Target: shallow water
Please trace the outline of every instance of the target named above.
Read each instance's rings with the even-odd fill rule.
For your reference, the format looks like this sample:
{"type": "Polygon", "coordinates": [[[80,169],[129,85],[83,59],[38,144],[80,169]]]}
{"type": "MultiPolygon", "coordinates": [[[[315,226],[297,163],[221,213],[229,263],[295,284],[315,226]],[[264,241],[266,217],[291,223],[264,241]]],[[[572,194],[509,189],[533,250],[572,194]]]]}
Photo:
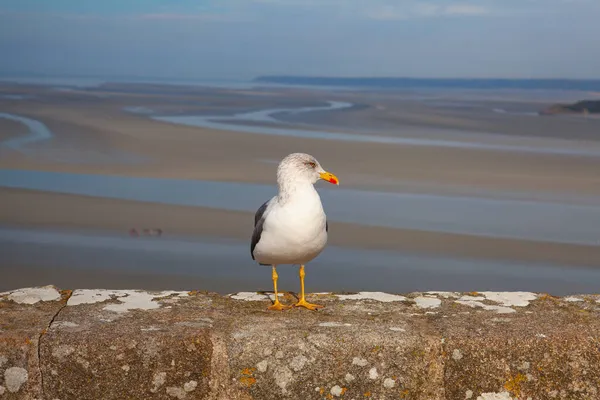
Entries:
{"type": "Polygon", "coordinates": [[[299,129],[292,126],[286,128],[240,124],[240,122],[259,122],[266,123],[273,122],[282,123],[274,117],[278,114],[287,113],[297,114],[318,111],[330,111],[341,110],[354,106],[349,103],[329,101],[329,107],[306,107],[291,109],[270,109],[247,113],[242,113],[229,116],[200,116],[196,115],[180,116],[150,116],[154,120],[171,123],[204,128],[276,136],[287,136],[314,139],[370,143],[451,148],[537,154],[571,156],[600,157],[600,147],[554,147],[546,146],[541,143],[537,145],[517,145],[486,143],[473,140],[469,141],[448,140],[393,136],[382,136],[370,134],[354,134],[316,130],[299,129]]]}
{"type": "MultiPolygon", "coordinates": [[[[251,260],[248,243],[238,241],[164,236],[160,238],[136,238],[99,232],[60,230],[34,230],[0,226],[0,254],[2,254],[0,291],[22,287],[21,278],[26,275],[28,285],[56,284],[60,287],[97,288],[192,289],[207,289],[224,293],[238,291],[271,290],[270,268],[259,266],[251,260]],[[18,266],[18,274],[12,272],[12,266],[18,266]]],[[[457,291],[486,290],[526,290],[563,295],[577,293],[596,293],[600,279],[600,270],[525,263],[488,261],[398,253],[389,251],[358,250],[328,246],[321,255],[307,266],[307,288],[308,292],[329,291],[352,291],[369,290],[399,292],[431,290],[457,291]]],[[[280,290],[298,291],[297,268],[282,266],[278,268],[280,290]]]]}
{"type": "Polygon", "coordinates": [[[51,146],[46,145],[55,135],[45,124],[37,120],[13,114],[5,113],[0,113],[0,118],[8,119],[14,121],[24,124],[28,129],[28,134],[0,141],[0,149],[15,151],[22,153],[32,158],[38,159],[42,158],[56,162],[72,164],[107,164],[111,163],[130,164],[136,164],[147,162],[148,158],[114,149],[104,152],[97,151],[89,149],[80,149],[66,145],[59,147],[52,146],[53,142],[50,142],[51,146]],[[45,146],[38,146],[43,143],[45,146]]]}
{"type": "MultiPolygon", "coordinates": [[[[323,187],[318,188],[329,220],[376,226],[516,239],[589,245],[600,245],[600,202],[596,205],[566,204],[567,203],[508,199],[495,199],[471,196],[451,196],[427,194],[380,192],[323,187]]],[[[242,183],[77,174],[35,171],[0,170],[0,187],[40,190],[63,193],[178,205],[208,207],[221,209],[253,212],[266,200],[276,194],[276,186],[242,183]]]]}
{"type": "Polygon", "coordinates": [[[0,118],[2,118],[18,122],[23,124],[27,127],[29,131],[27,135],[21,136],[3,141],[0,145],[14,150],[23,151],[24,146],[32,143],[51,139],[53,136],[52,132],[47,127],[47,126],[39,121],[21,116],[5,113],[0,113],[0,118]]]}

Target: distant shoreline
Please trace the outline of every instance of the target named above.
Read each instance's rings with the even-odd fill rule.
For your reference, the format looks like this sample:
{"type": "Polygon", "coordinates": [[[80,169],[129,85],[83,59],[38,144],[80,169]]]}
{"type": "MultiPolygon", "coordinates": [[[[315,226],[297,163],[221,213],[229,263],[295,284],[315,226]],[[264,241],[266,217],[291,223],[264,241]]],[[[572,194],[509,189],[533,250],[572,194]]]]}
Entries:
{"type": "Polygon", "coordinates": [[[541,115],[571,114],[578,114],[583,115],[596,114],[600,114],[600,100],[584,100],[575,103],[569,104],[556,104],[551,107],[547,109],[542,111],[541,115]]]}
{"type": "Polygon", "coordinates": [[[271,75],[255,77],[254,82],[258,83],[325,86],[399,89],[422,89],[427,88],[438,89],[442,88],[467,89],[510,89],[533,90],[569,90],[596,91],[600,90],[600,79],[520,79],[456,78],[417,78],[395,77],[336,77],[282,76],[271,75]]]}

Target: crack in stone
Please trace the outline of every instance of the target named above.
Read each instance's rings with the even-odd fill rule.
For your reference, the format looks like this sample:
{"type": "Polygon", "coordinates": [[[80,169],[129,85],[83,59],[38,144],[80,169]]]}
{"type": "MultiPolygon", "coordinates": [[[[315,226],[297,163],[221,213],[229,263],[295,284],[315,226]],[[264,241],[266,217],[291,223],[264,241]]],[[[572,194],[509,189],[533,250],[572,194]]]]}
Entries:
{"type": "Polygon", "coordinates": [[[53,323],[58,316],[61,312],[67,305],[69,299],[74,291],[70,290],[64,300],[64,304],[58,309],[49,322],[46,327],[40,333],[38,337],[37,346],[38,368],[38,372],[40,377],[41,393],[43,399],[47,397],[45,395],[44,378],[42,368],[41,346],[42,338],[50,329],[53,323]]]}

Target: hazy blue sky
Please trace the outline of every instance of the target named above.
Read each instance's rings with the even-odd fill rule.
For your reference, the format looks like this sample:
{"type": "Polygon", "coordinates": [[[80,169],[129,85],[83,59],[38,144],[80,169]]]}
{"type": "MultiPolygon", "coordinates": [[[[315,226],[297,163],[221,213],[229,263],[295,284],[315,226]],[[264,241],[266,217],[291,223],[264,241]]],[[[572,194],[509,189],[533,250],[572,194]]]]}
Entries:
{"type": "Polygon", "coordinates": [[[53,74],[86,74],[199,78],[249,78],[262,74],[335,75],[350,76],[487,77],[547,77],[600,78],[600,0],[298,0],[0,0],[0,72],[37,72],[53,74]]]}

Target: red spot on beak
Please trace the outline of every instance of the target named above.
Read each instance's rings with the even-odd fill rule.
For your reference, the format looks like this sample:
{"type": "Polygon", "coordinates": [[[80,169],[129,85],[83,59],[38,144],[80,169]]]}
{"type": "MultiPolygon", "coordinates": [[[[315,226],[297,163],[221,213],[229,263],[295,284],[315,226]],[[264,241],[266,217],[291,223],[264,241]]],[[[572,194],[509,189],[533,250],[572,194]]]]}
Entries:
{"type": "Polygon", "coordinates": [[[336,179],[334,178],[330,178],[329,182],[333,184],[337,184],[338,183],[336,179]]]}

